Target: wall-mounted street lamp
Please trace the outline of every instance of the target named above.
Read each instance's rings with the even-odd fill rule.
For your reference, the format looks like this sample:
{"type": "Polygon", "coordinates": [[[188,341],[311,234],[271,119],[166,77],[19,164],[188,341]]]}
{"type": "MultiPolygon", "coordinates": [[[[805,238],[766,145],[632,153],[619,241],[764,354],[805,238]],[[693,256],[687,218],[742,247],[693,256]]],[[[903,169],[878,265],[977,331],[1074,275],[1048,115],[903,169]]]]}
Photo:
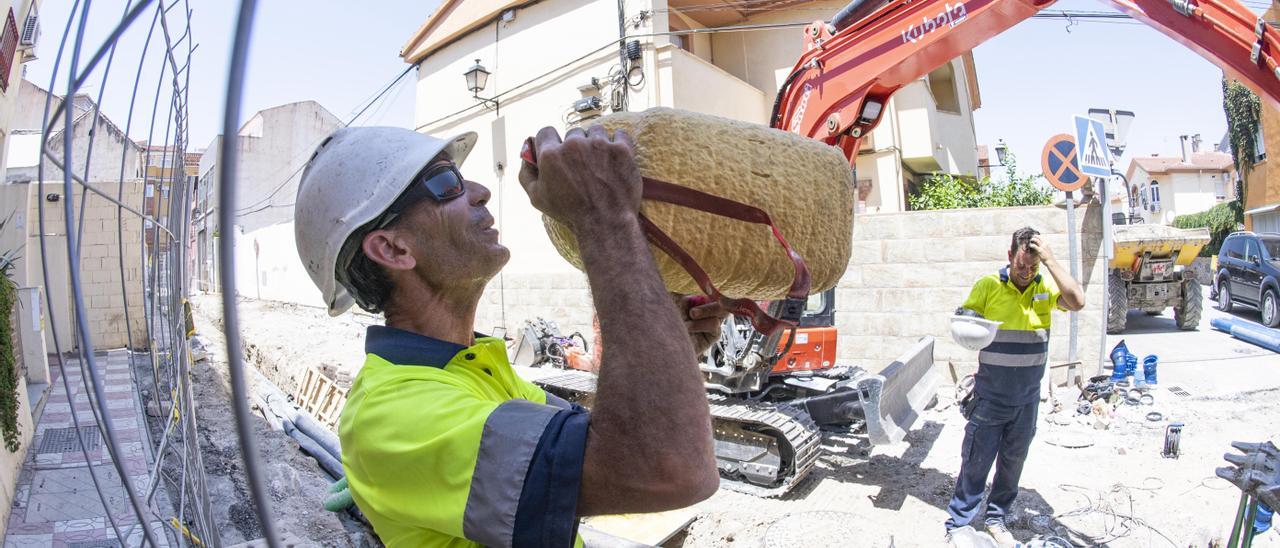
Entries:
{"type": "Polygon", "coordinates": [[[1007,158],[1008,149],[1007,145],[1003,139],[1000,139],[994,148],[997,156],[997,163],[991,163],[989,157],[987,163],[977,166],[983,168],[988,168],[996,166],[1004,166],[1007,158]]]}
{"type": "Polygon", "coordinates": [[[485,89],[490,72],[485,69],[480,63],[480,59],[476,59],[475,64],[464,73],[467,85],[467,89],[473,93],[473,98],[482,103],[488,108],[498,109],[498,100],[480,97],[478,94],[485,89]]]}

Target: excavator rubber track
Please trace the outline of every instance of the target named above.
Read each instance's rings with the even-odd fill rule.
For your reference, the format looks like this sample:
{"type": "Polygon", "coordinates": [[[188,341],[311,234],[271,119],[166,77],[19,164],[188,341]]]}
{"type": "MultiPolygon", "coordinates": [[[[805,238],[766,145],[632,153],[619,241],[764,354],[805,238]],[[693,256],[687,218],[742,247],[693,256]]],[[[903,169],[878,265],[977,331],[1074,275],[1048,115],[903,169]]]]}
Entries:
{"type": "MultiPolygon", "coordinates": [[[[781,405],[750,401],[717,394],[708,394],[716,441],[716,456],[723,488],[762,497],[775,497],[783,495],[806,477],[816,463],[821,453],[821,431],[803,410],[781,405]],[[734,456],[749,452],[752,460],[737,460],[734,456]]],[[[596,380],[594,374],[578,371],[561,371],[532,381],[554,395],[590,407],[590,396],[595,394],[596,380]]]]}
{"type": "Polygon", "coordinates": [[[721,486],[728,489],[761,497],[773,497],[782,496],[807,476],[821,455],[822,432],[804,411],[788,406],[756,402],[709,393],[708,401],[713,419],[714,434],[717,442],[717,461],[721,469],[721,486]],[[778,471],[769,485],[749,481],[731,470],[732,466],[722,455],[721,447],[733,426],[773,438],[782,457],[778,471]]]}

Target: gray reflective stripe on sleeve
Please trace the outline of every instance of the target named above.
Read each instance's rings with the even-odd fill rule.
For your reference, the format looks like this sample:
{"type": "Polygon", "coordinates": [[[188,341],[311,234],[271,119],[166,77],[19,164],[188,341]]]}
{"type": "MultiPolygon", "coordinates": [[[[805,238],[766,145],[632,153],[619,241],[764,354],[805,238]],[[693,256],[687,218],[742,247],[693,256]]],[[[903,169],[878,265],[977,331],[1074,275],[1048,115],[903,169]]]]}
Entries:
{"type": "Polygon", "coordinates": [[[1037,330],[998,330],[993,342],[979,353],[979,362],[983,364],[1006,367],[1033,367],[1043,365],[1047,362],[1047,357],[1049,334],[1049,330],[1039,329],[1037,330]]]}
{"type": "Polygon", "coordinates": [[[571,409],[572,405],[567,401],[549,392],[546,392],[546,404],[561,409],[571,409]]]}
{"type": "Polygon", "coordinates": [[[470,540],[489,546],[502,547],[511,546],[517,508],[530,462],[545,428],[553,416],[558,412],[557,408],[520,399],[503,402],[488,417],[485,424],[463,519],[463,534],[470,540]]]}

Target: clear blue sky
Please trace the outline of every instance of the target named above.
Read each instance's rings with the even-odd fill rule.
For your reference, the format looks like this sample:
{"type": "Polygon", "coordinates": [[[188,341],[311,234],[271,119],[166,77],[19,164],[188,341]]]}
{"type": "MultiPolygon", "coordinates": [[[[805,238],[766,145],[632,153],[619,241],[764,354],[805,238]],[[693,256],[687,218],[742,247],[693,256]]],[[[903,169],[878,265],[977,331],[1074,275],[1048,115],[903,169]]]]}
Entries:
{"type": "MultiPolygon", "coordinates": [[[[1200,133],[1209,149],[1222,138],[1226,126],[1221,107],[1220,69],[1147,26],[1131,22],[1080,22],[1072,26],[1057,20],[1028,20],[974,50],[984,107],[975,113],[978,142],[993,145],[1003,137],[1020,160],[1024,172],[1039,172],[1039,152],[1049,135],[1071,131],[1071,116],[1096,106],[1132,110],[1138,115],[1129,138],[1129,154],[1177,153],[1178,135],[1200,133]]],[[[254,34],[244,111],[245,117],[262,108],[308,99],[315,99],[344,121],[407,66],[398,57],[399,48],[438,5],[439,1],[390,0],[373,3],[319,0],[307,2],[261,1],[254,34]]],[[[203,148],[219,131],[235,3],[230,0],[190,0],[196,42],[200,44],[195,56],[191,85],[191,148],[203,148]]],[[[118,124],[124,124],[139,53],[150,19],[150,12],[124,37],[122,54],[113,67],[103,108],[118,124]]],[[[28,78],[46,87],[71,2],[67,0],[47,0],[42,6],[44,34],[39,49],[40,59],[28,64],[28,78]]],[[[358,123],[412,126],[413,83],[409,76],[358,123]]],[[[124,3],[100,0],[93,5],[86,42],[95,48],[119,17],[124,3]]],[[[133,137],[144,139],[155,82],[157,51],[154,44],[143,75],[146,104],[135,117],[133,137]]],[[[1081,0],[1062,0],[1053,9],[1111,11],[1104,3],[1081,0]]],[[[101,78],[93,78],[85,91],[96,95],[101,78]]],[[[1245,0],[1260,13],[1265,0],[1245,0]]]]}
{"type": "MultiPolygon", "coordinates": [[[[244,120],[260,109],[308,99],[317,101],[344,122],[408,66],[398,56],[399,49],[439,4],[439,0],[380,0],[368,3],[333,0],[259,1],[242,112],[244,120]]],[[[189,0],[195,41],[199,46],[193,56],[190,97],[191,149],[203,148],[220,132],[231,38],[238,2],[231,0],[189,0]]],[[[102,109],[121,127],[125,126],[138,61],[154,11],[149,9],[123,38],[109,77],[102,109]]],[[[39,59],[28,64],[27,78],[47,89],[72,0],[45,0],[41,5],[42,37],[38,47],[39,59]]],[[[414,79],[412,73],[356,123],[412,126],[414,79]]],[[[158,28],[145,63],[140,94],[147,104],[136,107],[132,137],[146,140],[151,106],[155,96],[161,40],[158,28]]],[[[97,48],[118,22],[126,3],[121,0],[93,2],[86,30],[86,48],[97,48]]],[[[83,91],[97,97],[104,61],[83,91]]],[[[69,48],[60,71],[57,93],[65,93],[69,48]]],[[[169,13],[170,28],[177,40],[180,6],[169,13]]],[[[163,140],[162,128],[152,140],[163,140]]],[[[82,62],[93,52],[87,51],[81,55],[82,62]]]]}
{"type": "MultiPolygon", "coordinates": [[[[1171,155],[1179,153],[1179,135],[1202,134],[1205,150],[1220,142],[1227,128],[1222,106],[1221,69],[1149,26],[1133,21],[1079,22],[1068,29],[1068,22],[1057,20],[1028,20],[974,49],[983,107],[974,114],[978,141],[993,146],[1002,137],[1017,156],[1021,171],[1039,173],[1041,152],[1047,138],[1056,133],[1073,133],[1072,115],[1086,113],[1089,108],[1110,108],[1133,111],[1136,116],[1129,135],[1126,156],[1118,166],[1126,170],[1133,155],[1171,155]]],[[[1082,0],[1061,0],[1050,9],[1115,12],[1105,3],[1082,0]]],[[[1258,14],[1266,10],[1264,0],[1246,0],[1246,4],[1258,14]]]]}

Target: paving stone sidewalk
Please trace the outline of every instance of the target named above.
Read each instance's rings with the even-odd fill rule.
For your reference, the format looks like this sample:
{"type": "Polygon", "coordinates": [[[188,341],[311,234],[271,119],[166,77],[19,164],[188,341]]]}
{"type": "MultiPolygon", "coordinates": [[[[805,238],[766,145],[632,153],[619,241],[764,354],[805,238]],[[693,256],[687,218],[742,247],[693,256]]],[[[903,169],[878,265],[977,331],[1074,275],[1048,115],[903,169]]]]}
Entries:
{"type": "MultiPolygon", "coordinates": [[[[65,367],[73,398],[69,402],[55,357],[50,355],[52,382],[20,475],[4,541],[4,547],[32,546],[78,548],[121,547],[90,476],[89,465],[96,473],[121,532],[132,530],[126,540],[126,546],[141,546],[143,534],[106,447],[106,440],[96,425],[78,360],[66,358],[65,367]],[[86,440],[88,460],[76,436],[77,425],[86,440]],[[71,409],[73,402],[80,424],[73,424],[71,409]]],[[[129,353],[122,349],[95,355],[96,366],[105,368],[106,405],[122,452],[121,456],[128,479],[139,494],[144,494],[153,459],[145,430],[145,419],[130,369],[129,353]]],[[[148,524],[166,546],[172,542],[166,526],[152,514],[148,524]]]]}

